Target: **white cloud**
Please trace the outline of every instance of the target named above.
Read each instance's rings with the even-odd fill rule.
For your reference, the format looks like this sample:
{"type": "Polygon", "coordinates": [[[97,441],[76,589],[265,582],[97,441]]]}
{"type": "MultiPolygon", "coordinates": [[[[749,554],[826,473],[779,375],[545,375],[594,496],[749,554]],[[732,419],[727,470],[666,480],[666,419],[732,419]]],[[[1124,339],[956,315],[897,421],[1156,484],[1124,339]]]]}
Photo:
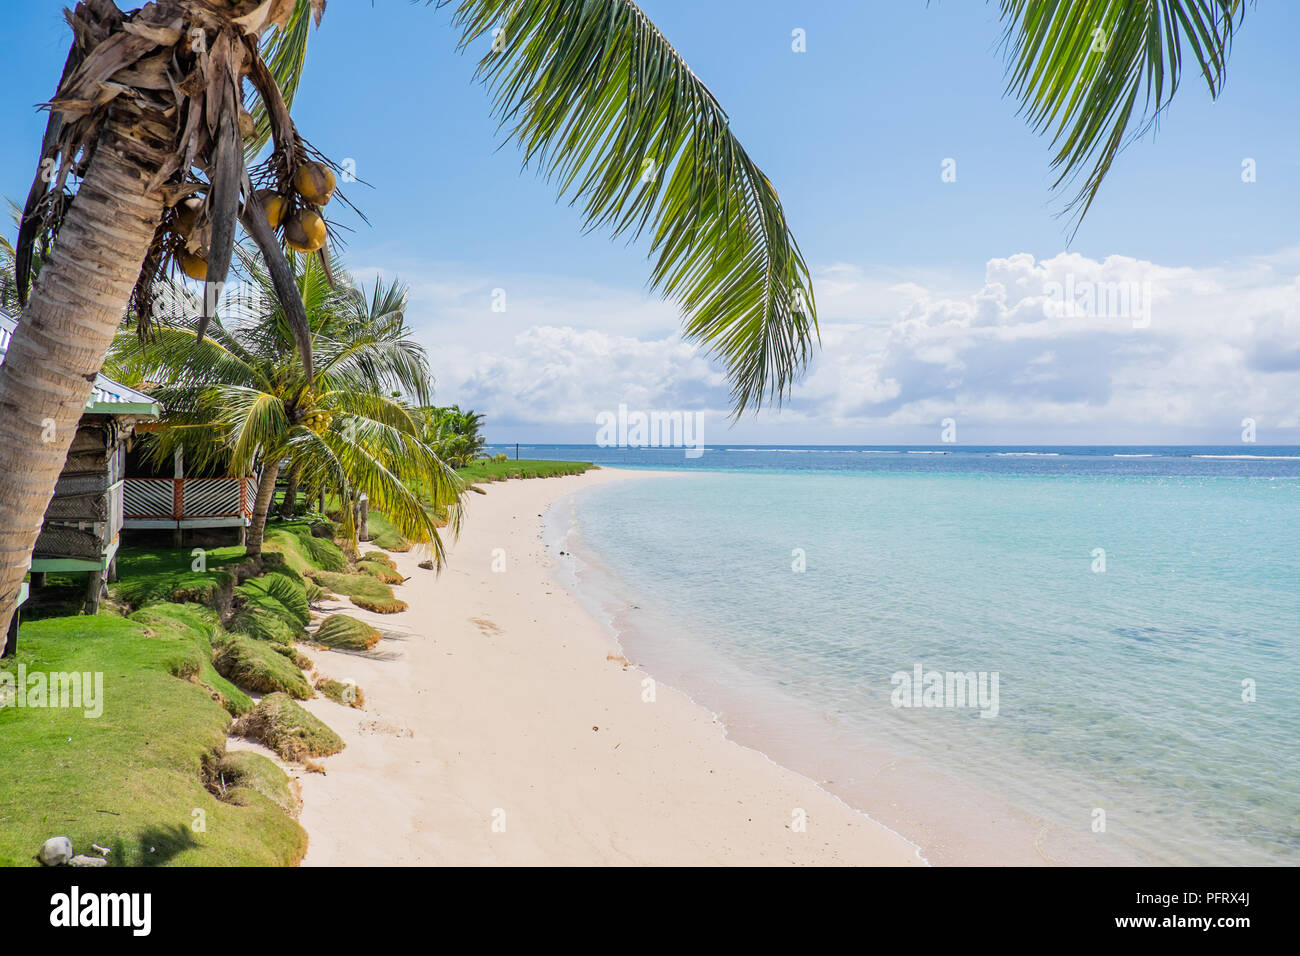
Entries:
{"type": "MultiPolygon", "coordinates": [[[[1285,251],[1211,268],[1171,267],[1117,255],[1098,261],[1068,252],[1042,261],[1023,253],[988,261],[983,281],[954,291],[951,279],[921,272],[910,275],[874,273],[849,263],[831,264],[815,276],[823,346],[785,409],[739,425],[730,439],[754,441],[936,441],[939,420],[951,416],[989,441],[1089,441],[1233,441],[1242,417],[1258,421],[1261,442],[1291,440],[1277,431],[1300,427],[1300,250],[1285,251]]],[[[729,408],[726,384],[718,369],[680,339],[674,307],[648,296],[584,281],[524,276],[491,279],[437,266],[420,270],[414,280],[411,319],[428,349],[438,378],[438,399],[474,407],[498,425],[537,425],[535,440],[548,438],[547,427],[582,426],[553,436],[582,442],[597,412],[625,403],[634,408],[708,410],[721,422],[729,408]],[[492,289],[506,289],[507,312],[491,312],[492,289]]]]}

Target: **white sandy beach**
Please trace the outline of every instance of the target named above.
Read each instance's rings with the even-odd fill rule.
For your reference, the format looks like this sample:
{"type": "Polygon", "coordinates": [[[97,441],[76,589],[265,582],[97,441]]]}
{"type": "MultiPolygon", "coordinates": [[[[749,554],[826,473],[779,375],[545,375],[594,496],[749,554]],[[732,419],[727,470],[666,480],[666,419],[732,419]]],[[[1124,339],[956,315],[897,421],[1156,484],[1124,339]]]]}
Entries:
{"type": "Polygon", "coordinates": [[[597,483],[634,480],[648,473],[602,470],[582,476],[491,483],[486,496],[471,495],[463,534],[450,548],[450,565],[440,576],[418,569],[419,552],[393,555],[408,582],[397,589],[410,611],[381,616],[339,605],[384,630],[386,638],[365,655],[309,650],[321,674],[356,681],[367,697],[365,710],[347,709],[321,697],[306,704],[346,739],[346,750],[322,761],[326,775],[295,771],[303,790],[302,822],[311,839],[304,865],[575,864],[841,864],[922,865],[916,845],[851,808],[812,782],[729,740],[713,715],[675,690],[659,684],[652,704],[642,701],[644,672],[607,658],[621,653],[606,631],[554,577],[555,560],[542,546],[542,513],[559,498],[597,483]],[[492,571],[493,549],[505,549],[506,571],[492,571]]]}

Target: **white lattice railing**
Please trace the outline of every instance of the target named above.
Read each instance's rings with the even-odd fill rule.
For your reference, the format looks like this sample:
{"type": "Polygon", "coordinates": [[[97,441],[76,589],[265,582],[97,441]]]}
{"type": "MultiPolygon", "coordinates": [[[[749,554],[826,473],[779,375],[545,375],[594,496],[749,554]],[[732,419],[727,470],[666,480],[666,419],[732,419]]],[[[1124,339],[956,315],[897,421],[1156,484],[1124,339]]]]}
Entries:
{"type": "Polygon", "coordinates": [[[256,482],[252,477],[242,478],[182,478],[176,479],[128,478],[123,481],[124,516],[128,519],[183,519],[217,517],[250,517],[255,498],[256,482]]]}

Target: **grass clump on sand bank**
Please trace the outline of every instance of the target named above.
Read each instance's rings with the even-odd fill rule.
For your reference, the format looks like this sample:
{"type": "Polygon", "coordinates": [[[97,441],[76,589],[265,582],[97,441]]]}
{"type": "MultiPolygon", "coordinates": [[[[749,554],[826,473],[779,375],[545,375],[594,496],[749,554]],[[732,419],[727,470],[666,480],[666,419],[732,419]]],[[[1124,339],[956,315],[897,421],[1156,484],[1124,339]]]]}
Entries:
{"type": "Polygon", "coordinates": [[[307,699],[313,696],[311,686],[294,660],[279,652],[276,646],[238,634],[230,634],[221,639],[216,648],[211,665],[229,681],[246,690],[261,693],[283,692],[299,699],[307,699]]]}
{"type": "MultiPolygon", "coordinates": [[[[59,618],[23,624],[16,660],[5,660],[3,670],[12,676],[21,662],[29,673],[102,673],[102,714],[90,719],[84,707],[0,707],[0,738],[5,750],[0,783],[0,865],[38,865],[35,856],[45,839],[67,835],[77,853],[93,853],[91,843],[110,848],[112,865],[268,866],[296,864],[306,850],[306,836],[297,823],[266,799],[237,804],[220,801],[204,786],[203,763],[224,750],[230,716],[200,684],[174,677],[171,668],[195,649],[194,635],[167,626],[168,618],[185,619],[191,612],[155,609],[146,621],[101,615],[59,618]],[[200,809],[207,825],[198,833],[191,825],[200,809]]],[[[9,678],[0,689],[12,691],[15,678],[9,678]]]]}
{"type": "Polygon", "coordinates": [[[344,571],[348,563],[343,551],[333,540],[313,535],[310,525],[305,522],[289,522],[269,527],[265,535],[264,552],[283,554],[285,565],[301,574],[313,569],[332,571],[344,571]]]}
{"type": "Polygon", "coordinates": [[[380,632],[370,624],[343,614],[333,614],[325,619],[314,634],[313,639],[316,643],[333,649],[350,650],[366,650],[372,648],[381,638],[380,632]]]}
{"type": "Polygon", "coordinates": [[[405,576],[391,567],[371,560],[362,560],[357,562],[355,568],[358,573],[366,574],[386,584],[402,584],[405,580],[405,576]]]}
{"type": "Polygon", "coordinates": [[[592,463],[543,460],[511,460],[502,462],[489,460],[478,460],[456,470],[458,475],[466,483],[502,481],[512,479],[542,478],[581,474],[596,467],[592,463]]]}
{"type": "Polygon", "coordinates": [[[305,758],[327,756],[339,752],[345,747],[342,739],[331,729],[284,693],[273,693],[264,698],[246,715],[240,718],[232,727],[232,733],[257,741],[272,749],[285,760],[301,762],[305,758]]]}
{"type": "Polygon", "coordinates": [[[318,571],[311,574],[312,579],[327,590],[347,597],[359,607],[379,613],[395,613],[406,610],[408,606],[404,601],[396,598],[388,585],[367,574],[346,574],[318,571]]]}
{"type": "Polygon", "coordinates": [[[364,709],[365,696],[361,688],[352,682],[343,682],[328,678],[322,677],[317,679],[315,687],[323,696],[339,704],[357,709],[364,709]]]}
{"type": "Polygon", "coordinates": [[[241,750],[228,752],[209,767],[209,788],[221,799],[239,803],[236,792],[241,789],[253,790],[270,800],[291,816],[297,816],[301,808],[300,788],[274,761],[259,753],[241,750]]]}

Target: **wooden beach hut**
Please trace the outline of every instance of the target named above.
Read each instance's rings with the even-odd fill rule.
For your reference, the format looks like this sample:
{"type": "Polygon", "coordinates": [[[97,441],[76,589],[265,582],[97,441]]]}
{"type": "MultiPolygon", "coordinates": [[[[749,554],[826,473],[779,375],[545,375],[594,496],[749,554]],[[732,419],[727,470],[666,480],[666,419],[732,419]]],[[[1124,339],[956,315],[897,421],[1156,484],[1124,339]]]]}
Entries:
{"type": "MultiPolygon", "coordinates": [[[[47,572],[88,572],[87,612],[95,613],[106,583],[115,577],[115,560],[124,519],[123,500],[127,448],[136,424],[159,418],[160,407],[150,396],[99,375],[80,421],[34,549],[31,568],[34,583],[41,584],[47,572]]],[[[0,309],[0,364],[4,360],[17,320],[0,309]]]]}
{"type": "Polygon", "coordinates": [[[183,455],[178,451],[171,463],[162,471],[144,455],[129,456],[124,491],[124,525],[127,530],[171,530],[174,544],[181,546],[185,530],[230,529],[238,543],[243,543],[255,504],[258,480],[256,475],[233,477],[221,474],[187,471],[183,455]]]}

